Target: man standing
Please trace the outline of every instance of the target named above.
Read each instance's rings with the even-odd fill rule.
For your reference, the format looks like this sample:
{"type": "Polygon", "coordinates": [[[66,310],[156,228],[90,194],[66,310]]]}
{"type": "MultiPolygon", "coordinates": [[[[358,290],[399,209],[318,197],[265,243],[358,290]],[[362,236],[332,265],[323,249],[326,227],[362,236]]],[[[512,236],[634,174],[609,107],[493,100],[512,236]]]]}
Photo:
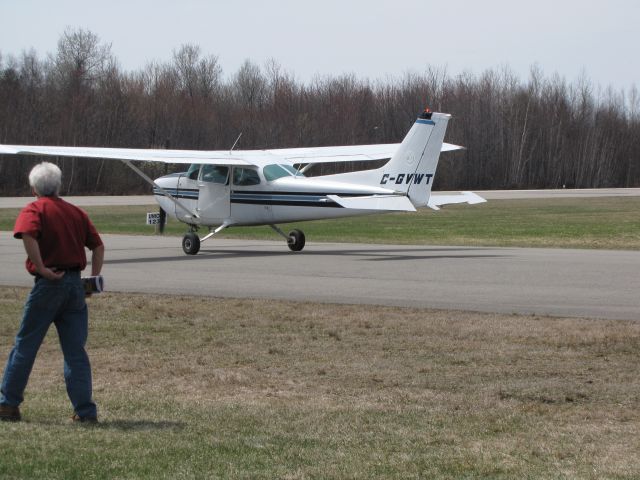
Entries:
{"type": "Polygon", "coordinates": [[[100,275],[104,257],[104,246],[98,233],[85,212],[58,197],[61,184],[61,171],[55,164],[44,162],[34,166],[29,175],[29,183],[37,199],[22,210],[17,218],[14,229],[14,237],[22,239],[27,256],[26,267],[29,273],[35,276],[35,284],[26,301],[22,321],[6,366],[0,390],[0,420],[19,421],[21,417],[19,407],[23,400],[23,394],[39,348],[51,324],[55,323],[64,357],[64,375],[67,391],[74,410],[73,421],[97,423],[97,409],[92,397],[91,367],[85,348],[88,332],[88,314],[81,272],[87,265],[85,246],[92,251],[92,275],[100,275]]]}

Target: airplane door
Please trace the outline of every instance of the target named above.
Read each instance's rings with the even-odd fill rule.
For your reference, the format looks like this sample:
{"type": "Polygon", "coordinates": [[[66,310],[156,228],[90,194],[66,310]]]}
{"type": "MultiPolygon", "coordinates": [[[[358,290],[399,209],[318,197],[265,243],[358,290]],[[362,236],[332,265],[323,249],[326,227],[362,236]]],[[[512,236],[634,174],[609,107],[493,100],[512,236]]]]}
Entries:
{"type": "Polygon", "coordinates": [[[226,219],[230,217],[230,204],[229,167],[225,166],[211,165],[204,165],[201,167],[198,182],[199,193],[197,211],[201,218],[203,224],[217,225],[222,224],[226,219]]]}

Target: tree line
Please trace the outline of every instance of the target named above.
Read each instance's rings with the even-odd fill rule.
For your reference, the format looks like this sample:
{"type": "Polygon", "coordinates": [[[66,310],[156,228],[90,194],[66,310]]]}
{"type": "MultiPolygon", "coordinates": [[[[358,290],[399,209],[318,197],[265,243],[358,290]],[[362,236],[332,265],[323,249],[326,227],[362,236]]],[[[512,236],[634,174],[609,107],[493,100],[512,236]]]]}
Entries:
{"type": "MultiPolygon", "coordinates": [[[[596,88],[586,77],[572,83],[557,75],[547,76],[535,66],[527,79],[522,80],[506,67],[473,74],[449,75],[444,69],[428,68],[422,73],[411,73],[374,81],[350,75],[319,76],[308,82],[300,82],[274,59],[261,66],[248,60],[234,73],[224,76],[217,57],[204,54],[198,46],[186,44],[174,51],[171,61],[151,63],[139,71],[122,71],[109,46],[88,30],[69,29],[60,36],[56,51],[42,58],[33,49],[17,57],[0,54],[0,143],[17,144],[228,150],[242,132],[238,149],[389,143],[400,142],[425,104],[435,110],[453,114],[445,141],[465,146],[465,151],[442,154],[434,188],[450,190],[471,189],[624,187],[640,186],[640,96],[635,86],[627,91],[596,88]]],[[[120,194],[149,192],[149,188],[119,162],[58,159],[64,175],[63,194],[120,194]]],[[[0,156],[0,195],[27,195],[26,174],[37,160],[0,156]]],[[[147,164],[141,167],[152,177],[181,168],[147,164]]]]}

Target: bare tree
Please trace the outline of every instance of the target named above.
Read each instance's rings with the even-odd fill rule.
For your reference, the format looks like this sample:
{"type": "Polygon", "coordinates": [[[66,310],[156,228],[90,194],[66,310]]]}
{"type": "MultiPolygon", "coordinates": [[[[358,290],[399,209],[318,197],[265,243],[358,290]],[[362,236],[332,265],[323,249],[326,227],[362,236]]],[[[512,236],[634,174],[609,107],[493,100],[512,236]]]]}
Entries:
{"type": "MultiPolygon", "coordinates": [[[[243,131],[241,148],[259,148],[400,142],[420,110],[426,106],[453,114],[446,140],[466,146],[466,150],[442,156],[435,186],[442,189],[640,186],[640,94],[635,86],[628,91],[595,88],[586,75],[571,84],[557,74],[547,78],[536,64],[524,82],[506,66],[476,74],[467,72],[452,77],[444,68],[425,67],[424,71],[371,81],[351,75],[318,76],[309,82],[299,82],[273,58],[260,67],[247,59],[238,70],[224,78],[216,55],[205,55],[199,46],[186,44],[174,51],[170,62],[152,63],[139,71],[121,72],[109,46],[88,30],[67,29],[60,38],[56,51],[42,60],[33,50],[16,57],[0,53],[0,142],[19,143],[130,147],[228,149],[243,131]]],[[[145,191],[146,187],[133,179],[117,162],[94,163],[67,159],[58,161],[68,181],[66,193],[121,193],[145,191]]],[[[25,193],[24,176],[31,165],[9,157],[0,158],[0,189],[3,194],[25,193]]],[[[143,165],[151,176],[165,172],[165,166],[143,165]]],[[[340,165],[326,168],[347,169],[354,165],[340,165]]],[[[356,168],[369,168],[373,165],[363,164],[356,168]]]]}

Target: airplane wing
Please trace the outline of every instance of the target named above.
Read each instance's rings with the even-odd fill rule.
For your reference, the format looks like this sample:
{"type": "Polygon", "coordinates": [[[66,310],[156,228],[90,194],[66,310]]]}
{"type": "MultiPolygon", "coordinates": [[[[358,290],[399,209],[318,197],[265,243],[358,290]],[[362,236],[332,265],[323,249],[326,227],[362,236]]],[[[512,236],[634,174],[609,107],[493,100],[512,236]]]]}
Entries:
{"type": "MultiPolygon", "coordinates": [[[[293,164],[310,163],[326,163],[379,160],[389,160],[401,144],[397,144],[383,144],[329,147],[293,148],[285,149],[265,150],[270,154],[284,159],[293,164]]],[[[464,149],[464,147],[458,146],[453,144],[443,143],[441,151],[445,152],[464,149]]]]}
{"type": "Polygon", "coordinates": [[[131,161],[158,162],[173,164],[211,163],[222,165],[238,165],[245,166],[249,165],[262,166],[263,162],[256,163],[250,159],[228,152],[210,151],[170,150],[148,149],[133,149],[86,147],[29,146],[15,145],[0,145],[0,154],[39,155],[61,157],[74,157],[118,160],[123,162],[148,183],[161,191],[177,205],[181,207],[185,212],[189,212],[198,219],[198,214],[186,206],[168,191],[160,187],[147,174],[131,163],[131,161]]]}
{"type": "Polygon", "coordinates": [[[255,164],[249,159],[238,154],[221,151],[168,150],[154,149],[134,149],[114,148],[80,147],[36,146],[8,145],[0,145],[0,154],[42,155],[47,156],[91,158],[169,163],[174,164],[213,163],[224,165],[261,165],[262,163],[255,164]]]}
{"type": "MultiPolygon", "coordinates": [[[[267,150],[202,151],[194,150],[133,149],[121,148],[43,146],[7,145],[0,145],[0,154],[40,155],[47,156],[93,158],[132,161],[157,162],[172,164],[212,163],[223,165],[251,165],[260,167],[273,163],[286,163],[293,164],[361,161],[390,159],[400,144],[371,145],[279,149],[267,150]]],[[[443,144],[442,151],[458,150],[464,148],[451,144],[443,144]]]]}
{"type": "Polygon", "coordinates": [[[469,191],[465,191],[460,194],[442,195],[432,194],[429,199],[428,206],[434,210],[439,210],[441,206],[451,204],[464,203],[473,204],[486,203],[485,199],[474,193],[469,191]]]}

